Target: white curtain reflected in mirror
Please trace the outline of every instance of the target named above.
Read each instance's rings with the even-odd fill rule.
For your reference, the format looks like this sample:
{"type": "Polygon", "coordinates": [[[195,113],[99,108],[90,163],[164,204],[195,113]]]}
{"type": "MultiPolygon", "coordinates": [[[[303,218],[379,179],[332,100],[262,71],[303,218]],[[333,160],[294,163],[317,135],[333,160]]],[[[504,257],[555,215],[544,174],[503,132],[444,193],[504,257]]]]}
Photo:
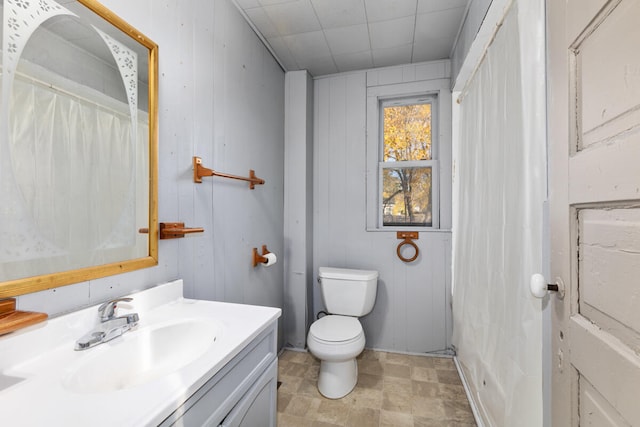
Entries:
{"type": "Polygon", "coordinates": [[[150,227],[149,193],[149,139],[147,47],[121,43],[122,33],[99,19],[79,18],[75,9],[84,7],[76,3],[63,7],[51,0],[3,0],[2,65],[2,108],[0,122],[0,282],[108,264],[149,256],[149,236],[137,230],[150,227]],[[99,25],[112,32],[110,36],[99,25]]]}

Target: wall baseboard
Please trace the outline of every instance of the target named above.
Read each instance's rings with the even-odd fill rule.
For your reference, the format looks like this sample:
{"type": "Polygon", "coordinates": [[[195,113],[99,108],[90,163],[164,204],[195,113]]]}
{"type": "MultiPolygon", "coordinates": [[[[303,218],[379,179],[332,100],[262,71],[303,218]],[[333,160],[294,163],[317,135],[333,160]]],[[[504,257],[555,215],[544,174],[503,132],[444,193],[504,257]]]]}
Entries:
{"type": "Polygon", "coordinates": [[[464,372],[464,370],[458,360],[457,356],[454,356],[453,359],[457,370],[462,382],[468,400],[471,407],[474,418],[476,423],[478,427],[486,427],[480,414],[479,408],[474,395],[471,390],[472,390],[471,386],[468,381],[464,372]]]}

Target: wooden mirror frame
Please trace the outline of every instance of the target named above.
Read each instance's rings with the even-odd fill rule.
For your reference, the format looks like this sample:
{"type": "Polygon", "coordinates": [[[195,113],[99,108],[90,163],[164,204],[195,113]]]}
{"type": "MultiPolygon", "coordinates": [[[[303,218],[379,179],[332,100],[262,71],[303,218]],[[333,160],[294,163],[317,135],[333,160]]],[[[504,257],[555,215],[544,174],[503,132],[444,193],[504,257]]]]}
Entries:
{"type": "Polygon", "coordinates": [[[100,265],[0,282],[0,298],[15,296],[72,284],[123,273],[154,266],[158,264],[158,135],[158,46],[132,26],[95,0],[75,0],[148,49],[148,70],[149,106],[148,110],[149,126],[149,208],[148,237],[148,255],[144,257],[100,265]]]}

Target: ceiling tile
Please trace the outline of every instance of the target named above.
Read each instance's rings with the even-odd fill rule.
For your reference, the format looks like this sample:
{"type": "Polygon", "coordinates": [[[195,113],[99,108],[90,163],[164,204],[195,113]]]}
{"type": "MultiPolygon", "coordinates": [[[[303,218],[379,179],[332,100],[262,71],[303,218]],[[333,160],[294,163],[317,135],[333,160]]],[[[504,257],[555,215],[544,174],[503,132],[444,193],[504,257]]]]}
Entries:
{"type": "Polygon", "coordinates": [[[293,56],[282,38],[280,36],[267,39],[267,42],[273,50],[276,56],[280,61],[282,65],[285,69],[289,71],[298,70],[299,68],[293,56]]]}
{"type": "Polygon", "coordinates": [[[376,49],[372,50],[374,66],[377,67],[394,65],[403,64],[407,64],[411,62],[412,50],[413,44],[406,45],[380,49],[376,49]]]}
{"type": "Polygon", "coordinates": [[[244,9],[253,8],[261,6],[261,5],[258,0],[231,0],[235,3],[241,8],[244,9]]]}
{"type": "Polygon", "coordinates": [[[431,39],[428,41],[421,43],[414,44],[412,62],[417,62],[430,61],[449,58],[455,39],[455,38],[445,38],[431,39]]]}
{"type": "Polygon", "coordinates": [[[432,39],[440,38],[455,37],[458,31],[464,12],[465,8],[456,8],[432,13],[418,15],[416,19],[415,43],[422,43],[432,39]]]}
{"type": "Polygon", "coordinates": [[[367,18],[369,22],[374,22],[409,16],[416,14],[416,0],[365,0],[365,3],[367,18]]]}
{"type": "Polygon", "coordinates": [[[272,5],[276,4],[289,3],[299,1],[297,0],[258,0],[261,5],[264,6],[272,5]]]}
{"type": "Polygon", "coordinates": [[[328,46],[322,31],[311,32],[284,36],[283,39],[290,51],[296,59],[296,61],[300,66],[302,61],[308,62],[308,59],[314,57],[330,57],[331,53],[328,46]]]}
{"type": "Polygon", "coordinates": [[[348,26],[366,23],[366,15],[363,0],[311,0],[315,11],[320,22],[323,28],[334,28],[342,26],[348,26]]]}
{"type": "Polygon", "coordinates": [[[444,10],[454,8],[460,8],[458,7],[466,8],[467,4],[470,0],[434,0],[426,1],[422,0],[418,2],[417,13],[421,14],[444,10]]]}
{"type": "Polygon", "coordinates": [[[308,59],[304,61],[299,61],[299,65],[301,69],[307,69],[312,76],[318,76],[337,73],[338,71],[333,61],[333,57],[314,57],[308,59]]]}
{"type": "Polygon", "coordinates": [[[396,46],[409,44],[413,43],[415,18],[411,16],[409,17],[371,23],[369,25],[370,36],[371,42],[372,49],[379,49],[390,48],[396,46]]]}
{"type": "Polygon", "coordinates": [[[367,51],[371,49],[369,38],[368,28],[366,24],[344,27],[329,29],[324,30],[325,36],[332,54],[335,55],[367,51]]]}
{"type": "Polygon", "coordinates": [[[372,51],[368,50],[363,52],[335,55],[334,56],[335,63],[338,68],[338,72],[343,72],[357,70],[368,69],[373,67],[372,51]]]}
{"type": "Polygon", "coordinates": [[[279,34],[283,36],[293,34],[320,30],[321,28],[312,6],[309,0],[297,0],[293,2],[283,3],[264,7],[265,11],[278,31],[279,34]]]}
{"type": "Polygon", "coordinates": [[[259,7],[245,10],[245,12],[258,31],[262,34],[264,38],[269,38],[274,37],[278,35],[278,31],[264,10],[264,9],[259,7]]]}

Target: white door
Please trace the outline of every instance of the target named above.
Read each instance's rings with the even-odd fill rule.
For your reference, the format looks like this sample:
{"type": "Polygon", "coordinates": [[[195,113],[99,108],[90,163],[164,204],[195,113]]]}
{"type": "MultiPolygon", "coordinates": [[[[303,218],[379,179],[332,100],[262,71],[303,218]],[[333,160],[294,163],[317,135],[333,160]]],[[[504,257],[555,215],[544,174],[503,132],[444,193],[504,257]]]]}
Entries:
{"type": "Polygon", "coordinates": [[[552,417],[554,426],[640,426],[640,0],[547,0],[549,61],[549,174],[552,277],[562,279],[568,288],[564,300],[551,295],[553,332],[552,391],[552,417]]]}

